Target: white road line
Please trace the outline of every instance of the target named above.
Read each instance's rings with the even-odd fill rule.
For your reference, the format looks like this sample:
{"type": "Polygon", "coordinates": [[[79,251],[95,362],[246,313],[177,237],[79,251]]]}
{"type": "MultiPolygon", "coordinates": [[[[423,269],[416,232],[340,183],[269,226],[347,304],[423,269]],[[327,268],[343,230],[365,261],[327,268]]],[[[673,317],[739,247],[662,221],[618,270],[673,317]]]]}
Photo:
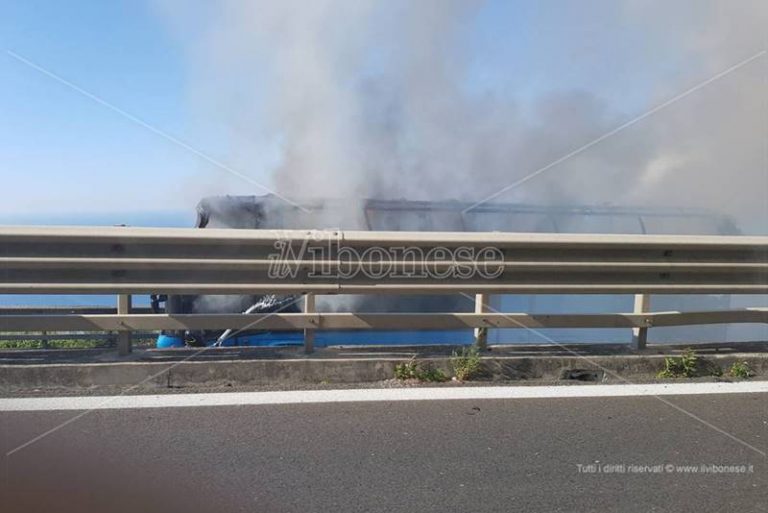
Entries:
{"type": "Polygon", "coordinates": [[[372,389],[221,393],[65,397],[39,398],[0,398],[0,412],[19,411],[38,411],[114,409],[162,408],[250,405],[303,404],[354,402],[436,400],[462,400],[548,398],[632,397],[645,396],[768,393],[768,381],[729,383],[693,383],[565,386],[513,386],[436,388],[372,389]]]}

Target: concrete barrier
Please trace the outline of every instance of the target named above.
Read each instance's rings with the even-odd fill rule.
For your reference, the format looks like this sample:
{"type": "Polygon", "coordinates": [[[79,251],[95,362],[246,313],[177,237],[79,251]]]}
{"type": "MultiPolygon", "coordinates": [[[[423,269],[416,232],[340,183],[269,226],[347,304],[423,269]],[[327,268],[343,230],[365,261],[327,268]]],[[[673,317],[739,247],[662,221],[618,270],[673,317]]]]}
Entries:
{"type": "MultiPolygon", "coordinates": [[[[364,357],[290,358],[202,361],[145,361],[94,363],[34,364],[0,365],[0,392],[7,394],[32,389],[126,387],[132,390],[187,387],[250,386],[289,386],[293,385],[368,383],[393,379],[395,365],[410,360],[408,354],[394,355],[372,353],[364,357]]],[[[645,355],[641,354],[568,356],[536,355],[516,356],[503,354],[482,357],[482,381],[531,380],[569,380],[614,382],[654,379],[664,364],[665,354],[645,355]]],[[[746,361],[757,376],[768,376],[768,355],[751,353],[702,354],[707,364],[717,365],[725,371],[736,361],[746,361]]],[[[421,355],[418,360],[440,368],[450,375],[450,356],[446,354],[421,355]]]]}

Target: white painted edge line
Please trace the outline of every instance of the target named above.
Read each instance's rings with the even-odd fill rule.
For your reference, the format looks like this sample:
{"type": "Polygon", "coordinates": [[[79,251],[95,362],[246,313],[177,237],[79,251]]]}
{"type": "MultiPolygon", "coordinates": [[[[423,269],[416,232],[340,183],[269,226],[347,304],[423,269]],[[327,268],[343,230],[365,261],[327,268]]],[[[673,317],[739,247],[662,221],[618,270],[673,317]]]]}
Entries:
{"type": "Polygon", "coordinates": [[[685,395],[768,393],[768,381],[752,382],[603,385],[545,386],[512,386],[437,388],[368,389],[214,393],[61,397],[45,398],[0,398],[0,412],[26,411],[88,410],[192,407],[254,405],[308,404],[357,402],[439,400],[480,400],[493,399],[627,397],[685,395]]]}

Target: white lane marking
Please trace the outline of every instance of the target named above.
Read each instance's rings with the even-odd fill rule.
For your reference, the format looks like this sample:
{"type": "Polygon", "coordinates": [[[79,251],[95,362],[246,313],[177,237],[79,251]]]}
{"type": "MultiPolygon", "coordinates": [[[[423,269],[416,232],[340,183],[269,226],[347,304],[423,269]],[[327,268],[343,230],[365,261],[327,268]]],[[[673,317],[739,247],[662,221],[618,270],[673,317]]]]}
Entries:
{"type": "Polygon", "coordinates": [[[753,382],[604,385],[545,386],[499,386],[485,387],[374,389],[321,390],[259,392],[202,393],[149,395],[95,396],[37,398],[0,398],[0,411],[42,411],[108,409],[166,408],[189,407],[255,405],[393,401],[444,400],[522,399],[531,398],[576,398],[687,395],[763,393],[768,393],[768,381],[753,382]]]}

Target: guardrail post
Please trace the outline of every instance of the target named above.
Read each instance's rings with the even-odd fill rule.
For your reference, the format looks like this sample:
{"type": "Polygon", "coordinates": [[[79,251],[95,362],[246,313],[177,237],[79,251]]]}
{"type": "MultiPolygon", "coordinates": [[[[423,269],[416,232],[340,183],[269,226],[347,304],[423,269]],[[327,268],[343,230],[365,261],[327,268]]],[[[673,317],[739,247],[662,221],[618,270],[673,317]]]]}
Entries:
{"type": "MultiPolygon", "coordinates": [[[[132,349],[132,340],[131,331],[126,329],[118,331],[117,340],[117,344],[118,354],[121,356],[125,356],[131,353],[132,349]]],[[[130,314],[132,304],[132,299],[130,294],[121,294],[117,296],[117,315],[125,315],[130,314]]]]}
{"type": "MultiPolygon", "coordinates": [[[[487,342],[488,328],[484,327],[474,328],[474,334],[475,344],[479,350],[487,350],[487,342]]],[[[481,293],[482,294],[476,294],[475,299],[475,313],[487,313],[489,310],[489,295],[481,293]]]]}
{"type": "MultiPolygon", "coordinates": [[[[648,327],[631,328],[633,333],[632,340],[633,347],[638,350],[645,349],[647,345],[648,327]]],[[[634,297],[634,304],[633,313],[637,314],[648,313],[650,306],[650,295],[646,294],[636,294],[634,297]]]]}
{"type": "MultiPolygon", "coordinates": [[[[304,339],[304,345],[305,353],[309,354],[314,351],[315,329],[304,329],[303,333],[304,339]]],[[[307,293],[304,297],[304,306],[303,311],[307,314],[312,314],[316,313],[315,300],[315,295],[312,293],[307,293]]]]}

